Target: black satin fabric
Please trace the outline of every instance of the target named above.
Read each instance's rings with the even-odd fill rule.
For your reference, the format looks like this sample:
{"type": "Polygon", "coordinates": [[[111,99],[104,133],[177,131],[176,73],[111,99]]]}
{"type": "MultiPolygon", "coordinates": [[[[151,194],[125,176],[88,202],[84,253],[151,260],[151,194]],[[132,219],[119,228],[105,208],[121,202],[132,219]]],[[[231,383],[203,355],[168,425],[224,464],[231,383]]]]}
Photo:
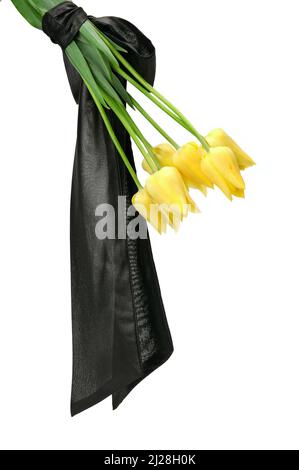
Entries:
{"type": "MultiPolygon", "coordinates": [[[[126,195],[127,207],[131,202],[132,196],[137,190],[114,146],[92,99],[78,74],[65,57],[65,64],[73,95],[79,106],[78,133],[73,175],[71,206],[71,259],[72,281],[73,357],[73,373],[71,407],[72,416],[112,395],[114,410],[138,383],[167,360],[173,352],[173,345],[163,305],[149,239],[112,239],[99,240],[94,233],[97,220],[94,212],[99,204],[110,203],[117,210],[118,196],[126,195]]],[[[128,50],[126,58],[149,82],[153,83],[155,74],[155,50],[152,44],[135,26],[120,18],[107,17],[98,19],[90,18],[105,34],[128,50]]],[[[109,116],[119,140],[134,167],[134,163],[129,135],[115,116],[111,112],[109,116]]],[[[124,209],[120,215],[129,223],[130,219],[124,209]]]]}
{"type": "Polygon", "coordinates": [[[66,49],[67,47],[73,40],[78,33],[82,25],[88,18],[88,17],[84,10],[70,1],[65,1],[47,12],[43,17],[42,26],[44,33],[48,35],[53,43],[58,44],[62,49],[66,49]]]}

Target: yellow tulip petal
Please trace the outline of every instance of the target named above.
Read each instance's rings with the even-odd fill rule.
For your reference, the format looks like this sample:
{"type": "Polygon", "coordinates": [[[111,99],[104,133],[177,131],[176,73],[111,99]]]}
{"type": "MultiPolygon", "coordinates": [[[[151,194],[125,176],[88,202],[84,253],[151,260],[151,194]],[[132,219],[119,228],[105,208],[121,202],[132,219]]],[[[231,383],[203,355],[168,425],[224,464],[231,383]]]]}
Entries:
{"type": "Polygon", "coordinates": [[[150,167],[145,159],[143,159],[142,163],[142,167],[148,174],[152,174],[152,171],[150,167]]]}
{"type": "Polygon", "coordinates": [[[208,191],[207,187],[203,185],[199,185],[199,184],[195,186],[190,182],[189,182],[184,179],[186,186],[191,189],[196,189],[200,190],[205,197],[207,196],[208,192],[208,191]]]}
{"type": "Polygon", "coordinates": [[[167,143],[163,143],[153,148],[153,152],[157,157],[162,167],[163,166],[172,166],[173,164],[173,155],[174,155],[176,151],[174,147],[171,144],[167,143]]]}
{"type": "Polygon", "coordinates": [[[189,195],[189,194],[183,179],[179,171],[173,167],[164,167],[149,177],[146,182],[145,187],[152,199],[159,204],[167,205],[165,206],[168,207],[168,212],[172,212],[184,217],[186,216],[189,210],[195,211],[196,205],[189,195]]]}
{"type": "Polygon", "coordinates": [[[172,213],[170,214],[169,215],[169,225],[173,228],[175,232],[178,232],[182,220],[183,219],[176,214],[172,213]]]}
{"type": "Polygon", "coordinates": [[[203,161],[202,164],[202,168],[205,173],[216,186],[226,195],[229,200],[232,200],[232,195],[228,185],[225,180],[223,176],[218,172],[207,156],[203,161]]]}
{"type": "Polygon", "coordinates": [[[227,182],[239,189],[245,189],[245,184],[240,172],[240,170],[236,162],[234,153],[227,147],[217,147],[211,148],[207,157],[211,162],[215,168],[223,177],[227,182]]]}
{"type": "Polygon", "coordinates": [[[190,209],[192,213],[198,213],[200,212],[199,209],[194,201],[191,197],[189,193],[187,191],[187,201],[189,206],[190,204],[190,209]]]}
{"type": "Polygon", "coordinates": [[[211,131],[206,137],[207,141],[211,147],[225,146],[230,148],[236,156],[238,164],[240,169],[243,170],[251,166],[255,165],[254,161],[235,141],[222,129],[217,128],[211,131]]]}
{"type": "Polygon", "coordinates": [[[132,199],[132,203],[137,211],[161,234],[166,232],[167,220],[159,209],[159,206],[153,202],[151,198],[145,189],[141,189],[134,195],[132,199]]]}
{"type": "MultiPolygon", "coordinates": [[[[173,166],[173,156],[176,151],[174,147],[171,144],[167,143],[163,143],[153,148],[153,151],[162,167],[167,166],[173,166]]],[[[152,174],[153,172],[145,159],[144,159],[142,163],[142,167],[147,173],[152,174]]]]}
{"type": "Polygon", "coordinates": [[[236,188],[228,183],[227,182],[230,191],[233,196],[240,198],[245,198],[245,191],[244,189],[240,189],[236,188]]]}
{"type": "Polygon", "coordinates": [[[194,188],[200,189],[204,186],[212,187],[212,183],[202,170],[201,165],[202,160],[205,152],[199,145],[193,142],[191,142],[186,144],[176,151],[173,157],[173,162],[174,166],[178,169],[183,176],[186,181],[194,188]]]}

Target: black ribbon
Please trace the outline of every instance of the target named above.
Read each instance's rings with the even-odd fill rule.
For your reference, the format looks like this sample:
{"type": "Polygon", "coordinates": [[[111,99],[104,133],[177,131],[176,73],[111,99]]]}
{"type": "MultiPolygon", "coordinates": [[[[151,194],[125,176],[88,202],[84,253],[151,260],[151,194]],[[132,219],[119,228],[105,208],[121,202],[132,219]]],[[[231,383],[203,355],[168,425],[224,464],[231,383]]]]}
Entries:
{"type": "Polygon", "coordinates": [[[78,33],[82,25],[88,18],[88,16],[82,8],[77,6],[72,1],[66,1],[48,11],[43,17],[42,26],[43,30],[50,38],[52,42],[59,45],[64,50],[74,39],[78,33]]]}
{"type": "MultiPolygon", "coordinates": [[[[73,95],[79,106],[77,141],[72,184],[71,211],[71,248],[73,351],[73,368],[71,410],[72,416],[112,395],[114,409],[118,406],[137,384],[166,361],[174,351],[163,304],[149,238],[143,239],[120,238],[99,240],[95,233],[97,219],[94,211],[101,204],[111,204],[115,211],[117,228],[119,216],[124,219],[127,227],[131,220],[126,210],[137,189],[109,136],[96,106],[81,78],[65,56],[65,65],[73,95]],[[126,203],[120,212],[118,202],[118,196],[124,196],[126,203]]],[[[149,83],[153,84],[155,75],[155,50],[151,42],[132,24],[122,19],[113,17],[98,18],[88,17],[105,34],[127,50],[126,58],[149,83]]],[[[70,2],[65,2],[49,12],[44,20],[46,31],[53,41],[64,48],[78,31],[78,26],[86,17],[70,2]]],[[[135,167],[129,135],[113,113],[109,111],[109,118],[118,139],[133,167],[135,167]]]]}

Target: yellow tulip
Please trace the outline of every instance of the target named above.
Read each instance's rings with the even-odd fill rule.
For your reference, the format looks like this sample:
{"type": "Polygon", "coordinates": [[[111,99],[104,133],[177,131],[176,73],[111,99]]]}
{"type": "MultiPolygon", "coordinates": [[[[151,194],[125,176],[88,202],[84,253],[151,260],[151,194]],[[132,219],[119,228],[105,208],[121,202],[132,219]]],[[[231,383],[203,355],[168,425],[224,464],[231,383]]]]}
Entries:
{"type": "Polygon", "coordinates": [[[167,220],[165,216],[159,209],[159,205],[154,202],[144,187],[138,191],[132,198],[132,203],[137,211],[161,234],[166,232],[167,220]]]}
{"type": "MultiPolygon", "coordinates": [[[[206,185],[212,187],[211,182],[207,180],[207,178],[199,169],[200,164],[198,160],[201,160],[202,154],[201,148],[195,143],[188,144],[177,151],[175,150],[173,146],[167,143],[156,146],[153,150],[158,159],[161,166],[175,166],[180,171],[185,183],[188,188],[198,189],[205,195],[207,195],[207,190],[206,185]],[[193,170],[186,168],[187,161],[183,161],[186,153],[190,153],[194,155],[190,159],[193,166],[197,167],[197,173],[191,172],[193,170]],[[182,166],[186,170],[184,175],[181,170],[182,166]],[[187,174],[191,176],[192,181],[188,179],[187,174]],[[179,151],[180,156],[176,155],[179,151]],[[205,180],[205,183],[201,182],[205,180]]],[[[142,166],[144,170],[151,174],[153,173],[145,159],[143,161],[142,166]]]]}
{"type": "Polygon", "coordinates": [[[202,170],[202,162],[205,152],[196,142],[191,142],[186,144],[176,151],[173,157],[173,165],[179,170],[183,177],[186,185],[189,187],[194,188],[201,190],[206,195],[206,187],[214,187],[211,181],[202,170]]]}
{"type": "Polygon", "coordinates": [[[230,148],[234,153],[237,159],[238,164],[240,169],[243,170],[251,166],[255,165],[255,163],[248,154],[243,151],[239,146],[224,130],[220,129],[215,129],[210,132],[206,137],[207,142],[211,147],[215,147],[224,146],[230,148]]]}
{"type": "MultiPolygon", "coordinates": [[[[167,166],[173,166],[173,161],[172,159],[175,152],[175,148],[170,144],[166,143],[163,143],[153,148],[153,151],[162,167],[167,166]]],[[[152,171],[148,164],[146,160],[144,159],[142,163],[142,167],[147,173],[152,174],[152,171]]]]}
{"type": "Polygon", "coordinates": [[[235,155],[231,149],[227,147],[217,147],[209,149],[211,150],[206,153],[202,163],[202,170],[213,183],[220,188],[223,193],[232,201],[232,195],[239,197],[244,197],[245,184],[240,172],[235,155]]]}
{"type": "Polygon", "coordinates": [[[166,214],[171,214],[175,220],[173,224],[175,229],[176,228],[180,220],[187,215],[189,211],[194,212],[198,212],[198,209],[195,203],[190,196],[180,172],[175,168],[166,166],[149,176],[145,184],[145,187],[148,193],[153,200],[160,205],[160,209],[166,214]]]}

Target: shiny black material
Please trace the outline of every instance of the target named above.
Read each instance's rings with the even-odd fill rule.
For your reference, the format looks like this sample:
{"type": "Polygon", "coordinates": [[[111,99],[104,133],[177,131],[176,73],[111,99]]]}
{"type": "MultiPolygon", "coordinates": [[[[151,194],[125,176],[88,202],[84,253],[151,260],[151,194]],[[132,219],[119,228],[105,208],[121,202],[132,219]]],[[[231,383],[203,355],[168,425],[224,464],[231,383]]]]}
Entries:
{"type": "MultiPolygon", "coordinates": [[[[131,202],[131,198],[137,189],[118,154],[106,130],[105,126],[91,97],[80,77],[65,57],[65,64],[73,95],[79,106],[78,133],[73,175],[71,206],[71,251],[73,342],[73,376],[71,406],[72,416],[112,395],[114,410],[138,383],[167,360],[174,350],[165,314],[149,239],[98,239],[95,234],[97,219],[95,213],[98,205],[109,202],[115,209],[117,217],[124,217],[127,225],[130,220],[124,207],[118,215],[118,197],[124,195],[128,206],[131,202]]],[[[155,74],[155,50],[152,44],[135,26],[124,20],[112,17],[98,19],[90,18],[104,33],[127,50],[126,59],[152,84],[155,74]]],[[[112,112],[109,116],[118,138],[133,166],[134,162],[129,135],[112,112]]]]}
{"type": "Polygon", "coordinates": [[[53,43],[60,45],[62,49],[65,49],[73,40],[78,33],[83,23],[89,18],[81,7],[77,7],[72,1],[67,1],[62,3],[50,10],[43,16],[42,25],[43,31],[49,36],[53,43]]]}

